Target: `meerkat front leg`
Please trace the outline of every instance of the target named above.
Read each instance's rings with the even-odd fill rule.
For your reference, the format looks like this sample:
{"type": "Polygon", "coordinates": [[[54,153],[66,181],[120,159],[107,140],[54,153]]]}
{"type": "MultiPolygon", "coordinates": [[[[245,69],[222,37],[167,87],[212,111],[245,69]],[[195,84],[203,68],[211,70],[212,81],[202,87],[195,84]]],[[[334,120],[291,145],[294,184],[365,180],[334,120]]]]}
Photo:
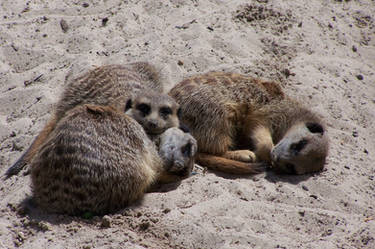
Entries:
{"type": "Polygon", "coordinates": [[[250,138],[253,143],[255,150],[254,152],[256,157],[256,161],[268,162],[269,164],[271,161],[271,151],[274,146],[272,138],[271,131],[266,127],[261,125],[257,125],[253,130],[250,135],[250,138]]]}
{"type": "Polygon", "coordinates": [[[255,162],[256,160],[256,154],[253,152],[249,150],[236,150],[234,151],[227,151],[224,155],[223,153],[222,157],[233,160],[237,161],[246,162],[255,162]]]}
{"type": "MultiPolygon", "coordinates": [[[[232,125],[236,126],[243,121],[244,117],[245,119],[248,114],[249,110],[249,105],[245,103],[237,103],[227,102],[229,103],[225,103],[225,104],[227,119],[232,125]]],[[[255,153],[249,150],[236,150],[232,151],[226,151],[221,157],[232,160],[243,162],[255,162],[256,158],[256,157],[255,153]]]]}

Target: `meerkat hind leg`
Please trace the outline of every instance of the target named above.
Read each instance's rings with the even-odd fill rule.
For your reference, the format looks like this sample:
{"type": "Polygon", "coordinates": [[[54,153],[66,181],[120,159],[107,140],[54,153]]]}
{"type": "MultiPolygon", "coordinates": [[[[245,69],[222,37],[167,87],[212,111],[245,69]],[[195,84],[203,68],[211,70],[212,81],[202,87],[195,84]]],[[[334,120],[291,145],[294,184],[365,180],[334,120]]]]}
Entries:
{"type": "Polygon", "coordinates": [[[254,129],[251,133],[251,139],[253,142],[255,149],[255,151],[256,161],[260,161],[270,163],[271,161],[271,151],[274,146],[271,133],[269,129],[263,126],[258,126],[254,128],[254,129]]]}

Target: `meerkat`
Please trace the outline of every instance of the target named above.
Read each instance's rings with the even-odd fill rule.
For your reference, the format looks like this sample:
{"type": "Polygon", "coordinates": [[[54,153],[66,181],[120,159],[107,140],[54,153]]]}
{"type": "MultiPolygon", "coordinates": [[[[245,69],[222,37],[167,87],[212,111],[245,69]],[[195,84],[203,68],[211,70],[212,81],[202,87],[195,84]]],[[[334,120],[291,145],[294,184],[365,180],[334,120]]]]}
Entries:
{"type": "Polygon", "coordinates": [[[34,157],[31,164],[31,174],[33,197],[36,204],[41,208],[49,212],[76,215],[80,215],[86,212],[91,212],[95,214],[103,214],[113,212],[127,206],[142,198],[144,194],[153,184],[158,182],[163,183],[182,180],[190,175],[194,162],[194,157],[197,151],[196,141],[189,133],[185,133],[179,129],[174,127],[167,129],[158,139],[158,148],[145,132],[142,126],[132,118],[112,107],[86,104],[78,106],[67,112],[54,129],[34,157]]]}
{"type": "Polygon", "coordinates": [[[198,150],[197,163],[214,169],[232,173],[256,173],[263,170],[265,164],[269,165],[277,171],[283,173],[303,174],[322,170],[328,153],[329,141],[324,123],[317,115],[294,100],[285,95],[278,83],[264,81],[243,75],[232,73],[212,72],[201,75],[193,76],[184,80],[171,89],[170,94],[180,104],[181,112],[181,122],[188,126],[198,143],[198,150]]]}
{"type": "Polygon", "coordinates": [[[17,174],[28,164],[29,164],[36,153],[60,120],[64,116],[66,112],[81,104],[93,104],[107,106],[112,106],[120,110],[126,111],[145,127],[146,132],[152,136],[159,135],[167,129],[171,127],[179,127],[179,120],[177,116],[179,106],[174,99],[163,92],[163,85],[156,69],[151,65],[145,62],[137,62],[124,65],[108,65],[99,67],[88,72],[72,80],[68,81],[61,97],[57,104],[54,112],[46,125],[33,142],[29,148],[6,172],[7,177],[17,174]]]}

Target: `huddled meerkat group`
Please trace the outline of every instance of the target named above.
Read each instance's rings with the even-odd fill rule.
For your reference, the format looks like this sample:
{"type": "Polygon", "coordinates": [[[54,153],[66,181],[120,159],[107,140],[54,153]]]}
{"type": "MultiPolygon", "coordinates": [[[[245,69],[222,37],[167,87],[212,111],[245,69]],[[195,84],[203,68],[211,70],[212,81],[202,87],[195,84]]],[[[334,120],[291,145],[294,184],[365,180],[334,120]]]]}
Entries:
{"type": "Polygon", "coordinates": [[[15,175],[26,165],[30,166],[33,191],[37,205],[49,211],[72,214],[78,214],[89,211],[100,214],[117,210],[141,198],[145,191],[153,184],[177,181],[190,176],[195,157],[197,162],[212,169],[238,174],[258,173],[264,169],[266,163],[279,172],[301,174],[318,171],[323,169],[328,151],[328,139],[325,126],[318,116],[284,94],[278,83],[264,81],[235,73],[212,72],[187,78],[178,84],[167,94],[163,93],[163,86],[157,71],[149,63],[141,62],[124,65],[110,65],[97,68],[71,81],[67,85],[52,117],[28,149],[15,164],[8,169],[7,176],[15,175]],[[191,135],[179,129],[183,123],[190,129],[191,135]]]}
{"type": "Polygon", "coordinates": [[[90,211],[100,214],[114,211],[139,199],[153,183],[178,181],[190,175],[197,150],[196,140],[189,134],[179,129],[178,106],[174,99],[162,92],[162,84],[156,71],[150,64],[141,62],[124,65],[110,65],[97,68],[69,82],[66,87],[52,117],[25,153],[7,172],[8,176],[16,174],[26,165],[30,165],[33,194],[37,204],[46,210],[59,213],[78,214],[90,211]]]}

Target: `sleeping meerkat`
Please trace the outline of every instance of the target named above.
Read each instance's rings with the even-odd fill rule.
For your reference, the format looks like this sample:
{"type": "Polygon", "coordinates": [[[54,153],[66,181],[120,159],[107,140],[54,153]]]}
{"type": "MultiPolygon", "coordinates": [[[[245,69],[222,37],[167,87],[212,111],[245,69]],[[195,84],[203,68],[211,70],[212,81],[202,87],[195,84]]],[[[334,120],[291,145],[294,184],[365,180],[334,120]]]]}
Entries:
{"type": "Polygon", "coordinates": [[[87,212],[91,212],[95,214],[103,214],[121,209],[141,198],[146,190],[153,184],[157,182],[163,183],[181,180],[189,176],[194,163],[194,156],[197,150],[196,140],[189,134],[185,133],[176,127],[167,129],[158,139],[158,149],[149,138],[140,124],[128,116],[109,106],[100,106],[85,104],[72,109],[59,121],[31,162],[31,175],[33,195],[35,201],[39,207],[49,212],[77,215],[87,212]]]}
{"type": "MultiPolygon", "coordinates": [[[[119,110],[130,111],[132,99],[138,99],[138,96],[144,96],[144,100],[148,99],[149,107],[161,106],[159,112],[151,112],[150,115],[137,115],[135,111],[131,115],[139,122],[143,125],[146,131],[153,135],[160,134],[167,129],[171,127],[179,127],[179,121],[177,115],[178,105],[175,100],[166,94],[162,93],[163,87],[159,75],[154,67],[145,62],[138,62],[124,65],[108,65],[99,67],[88,72],[79,77],[68,82],[59,101],[56,106],[54,113],[44,128],[39,134],[28,149],[6,172],[7,177],[17,174],[30,162],[40,147],[54,129],[56,125],[66,112],[79,105],[86,104],[93,104],[107,106],[113,106],[119,110]]],[[[153,110],[157,108],[150,108],[153,110]]]]}
{"type": "Polygon", "coordinates": [[[181,112],[181,121],[189,127],[193,136],[197,139],[199,152],[196,162],[211,168],[232,173],[256,173],[262,169],[262,161],[271,164],[276,171],[290,173],[301,174],[318,171],[323,169],[328,151],[328,139],[326,130],[322,121],[318,116],[285,95],[277,83],[263,81],[235,73],[212,72],[206,74],[194,76],[184,80],[171,89],[170,94],[180,104],[181,112]]]}

